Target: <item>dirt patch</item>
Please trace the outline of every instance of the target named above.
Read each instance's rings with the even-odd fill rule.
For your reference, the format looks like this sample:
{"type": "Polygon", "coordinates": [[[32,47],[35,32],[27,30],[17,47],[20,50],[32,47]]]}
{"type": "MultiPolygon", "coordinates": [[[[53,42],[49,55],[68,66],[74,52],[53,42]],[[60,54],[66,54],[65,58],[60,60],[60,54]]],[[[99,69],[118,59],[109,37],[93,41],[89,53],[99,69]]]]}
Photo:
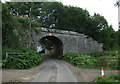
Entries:
{"type": "Polygon", "coordinates": [[[2,69],[2,82],[28,82],[33,79],[36,75],[40,70],[41,70],[42,66],[43,65],[38,66],[34,68],[27,70],[20,70],[6,69],[2,69]]]}

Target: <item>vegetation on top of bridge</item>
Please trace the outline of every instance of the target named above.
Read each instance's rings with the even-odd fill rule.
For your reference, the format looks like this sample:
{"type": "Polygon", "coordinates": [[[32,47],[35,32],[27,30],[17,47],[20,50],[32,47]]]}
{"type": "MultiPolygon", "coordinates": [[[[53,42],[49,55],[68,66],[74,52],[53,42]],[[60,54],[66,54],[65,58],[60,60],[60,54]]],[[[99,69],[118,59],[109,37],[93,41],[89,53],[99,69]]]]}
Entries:
{"type": "Polygon", "coordinates": [[[3,30],[2,30],[4,35],[3,36],[3,46],[6,46],[14,48],[18,48],[18,44],[20,46],[19,40],[21,40],[20,36],[16,28],[20,27],[34,30],[38,32],[39,32],[40,29],[39,28],[43,27],[48,28],[66,30],[73,31],[85,34],[91,37],[101,43],[105,43],[103,45],[103,49],[108,50],[120,48],[117,46],[120,46],[120,41],[117,40],[120,40],[116,37],[119,36],[120,38],[120,31],[114,31],[111,24],[109,26],[105,18],[102,15],[95,13],[92,17],[86,9],[85,10],[81,8],[77,7],[70,6],[66,6],[61,3],[57,2],[50,2],[52,3],[46,2],[18,2],[20,3],[14,2],[8,3],[2,3],[2,13],[3,11],[2,17],[3,21],[2,19],[3,25],[2,23],[3,30]]]}
{"type": "Polygon", "coordinates": [[[111,51],[107,52],[109,51],[105,51],[103,52],[88,54],[84,54],[72,53],[68,53],[61,56],[59,58],[69,62],[74,65],[81,68],[86,68],[97,69],[101,69],[101,67],[104,67],[106,69],[113,69],[120,70],[119,61],[118,56],[118,52],[116,51],[111,51]]]}

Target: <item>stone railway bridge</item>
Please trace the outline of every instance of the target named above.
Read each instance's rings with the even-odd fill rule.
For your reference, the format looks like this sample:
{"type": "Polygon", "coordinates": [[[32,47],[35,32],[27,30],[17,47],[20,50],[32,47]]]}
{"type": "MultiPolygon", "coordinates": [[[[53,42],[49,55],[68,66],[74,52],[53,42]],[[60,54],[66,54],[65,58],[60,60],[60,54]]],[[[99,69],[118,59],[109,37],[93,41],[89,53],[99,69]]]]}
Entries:
{"type": "Polygon", "coordinates": [[[86,35],[71,31],[60,30],[54,29],[41,28],[41,31],[40,32],[36,32],[31,30],[22,30],[23,34],[22,32],[21,38],[22,37],[21,41],[21,45],[24,47],[30,48],[31,49],[36,50],[37,46],[41,45],[40,44],[39,41],[42,39],[46,38],[50,40],[54,45],[52,46],[54,46],[53,49],[54,52],[52,53],[59,55],[66,53],[70,53],[68,52],[75,53],[84,53],[99,52],[104,50],[102,48],[103,44],[101,43],[99,43],[86,35]]]}

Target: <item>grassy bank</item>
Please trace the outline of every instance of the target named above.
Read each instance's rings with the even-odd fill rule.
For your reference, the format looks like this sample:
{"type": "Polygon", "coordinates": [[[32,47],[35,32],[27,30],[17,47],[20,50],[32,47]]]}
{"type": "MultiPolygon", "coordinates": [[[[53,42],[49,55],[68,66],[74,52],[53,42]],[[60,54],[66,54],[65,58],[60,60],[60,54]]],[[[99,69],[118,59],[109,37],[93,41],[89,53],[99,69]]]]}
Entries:
{"type": "Polygon", "coordinates": [[[6,58],[5,57],[5,56],[2,57],[4,58],[2,61],[2,66],[3,68],[12,69],[28,69],[36,66],[41,64],[43,61],[43,57],[46,55],[40,54],[38,53],[29,49],[22,48],[17,50],[11,49],[6,49],[3,51],[3,55],[6,55],[5,54],[5,52],[10,52],[21,53],[25,53],[25,54],[21,56],[17,55],[17,56],[12,55],[6,58]]]}
{"type": "Polygon", "coordinates": [[[78,67],[83,68],[100,69],[102,68],[100,67],[105,67],[105,69],[112,69],[119,70],[120,68],[120,66],[118,64],[118,52],[116,51],[110,51],[112,52],[108,51],[104,51],[104,52],[93,53],[89,54],[84,54],[72,53],[68,53],[61,56],[59,58],[63,60],[67,61],[72,64],[78,67]]]}
{"type": "Polygon", "coordinates": [[[109,84],[113,83],[111,84],[117,84],[115,83],[120,84],[120,75],[116,75],[110,74],[112,75],[109,75],[105,77],[98,77],[94,80],[92,81],[95,82],[112,82],[109,84]]]}

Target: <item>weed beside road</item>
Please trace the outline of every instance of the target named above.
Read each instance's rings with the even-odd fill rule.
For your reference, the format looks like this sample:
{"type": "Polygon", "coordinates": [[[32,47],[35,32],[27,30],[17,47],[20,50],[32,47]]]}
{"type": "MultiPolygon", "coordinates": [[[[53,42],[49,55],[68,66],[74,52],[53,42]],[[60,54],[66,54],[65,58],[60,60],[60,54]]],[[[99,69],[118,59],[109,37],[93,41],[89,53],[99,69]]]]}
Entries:
{"type": "Polygon", "coordinates": [[[116,75],[110,74],[112,75],[109,75],[105,77],[98,77],[92,82],[114,82],[112,83],[109,84],[117,84],[115,82],[120,82],[120,75],[116,75]]]}
{"type": "Polygon", "coordinates": [[[43,61],[43,59],[44,55],[42,54],[40,54],[36,52],[29,49],[21,49],[22,54],[23,53],[27,53],[25,55],[21,56],[17,55],[19,56],[13,56],[15,55],[11,56],[8,57],[3,59],[2,63],[2,67],[4,68],[13,69],[28,69],[36,66],[41,64],[43,61]]]}
{"type": "Polygon", "coordinates": [[[120,70],[120,66],[118,64],[118,52],[116,51],[112,52],[114,51],[110,52],[111,51],[107,52],[109,51],[105,51],[103,52],[94,53],[88,54],[84,54],[72,53],[68,53],[61,56],[59,58],[69,62],[70,63],[78,67],[83,68],[99,69],[101,69],[101,67],[105,67],[103,68],[108,69],[120,70]]]}

